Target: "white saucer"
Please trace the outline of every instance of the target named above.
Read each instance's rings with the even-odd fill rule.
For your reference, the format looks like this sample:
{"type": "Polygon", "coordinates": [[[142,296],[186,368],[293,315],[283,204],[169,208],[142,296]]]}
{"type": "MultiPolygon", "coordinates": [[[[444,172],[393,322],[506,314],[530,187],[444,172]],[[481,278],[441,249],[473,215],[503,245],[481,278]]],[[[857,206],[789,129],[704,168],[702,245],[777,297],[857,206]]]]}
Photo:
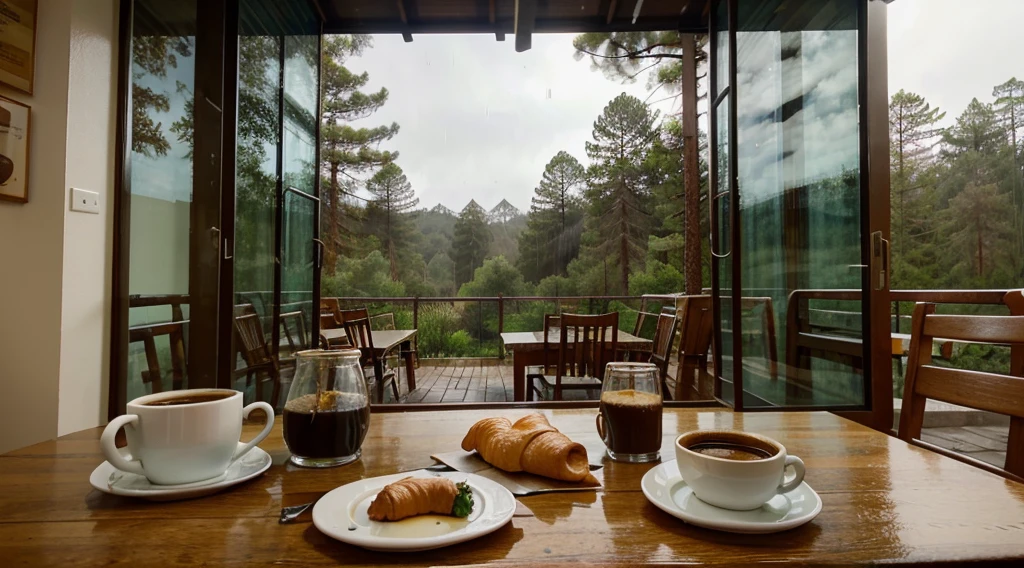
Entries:
{"type": "MultiPolygon", "coordinates": [[[[106,460],[94,470],[90,477],[90,484],[96,489],[105,493],[124,496],[138,497],[155,501],[168,501],[195,498],[215,493],[253,478],[265,472],[272,464],[272,457],[259,447],[254,447],[241,458],[230,465],[225,474],[208,480],[178,485],[162,485],[152,484],[145,476],[119,471],[106,460]]],[[[128,455],[127,448],[121,448],[122,455],[128,455]]]]}
{"type": "Polygon", "coordinates": [[[322,497],[313,508],[313,524],[324,534],[340,541],[375,551],[418,551],[434,549],[470,540],[491,533],[505,525],[512,517],[516,509],[516,500],[509,490],[493,481],[471,473],[449,472],[430,472],[421,470],[361,480],[336,488],[322,497]],[[446,477],[456,482],[468,482],[473,494],[474,506],[470,515],[465,519],[439,515],[424,515],[393,522],[370,521],[367,512],[369,505],[384,486],[406,477],[446,477]]]}
{"type": "Polygon", "coordinates": [[[816,517],[822,508],[822,501],[816,492],[805,482],[790,492],[776,496],[759,509],[748,511],[737,511],[719,508],[699,500],[680,475],[674,459],[660,464],[646,473],[641,482],[642,491],[649,501],[663,511],[696,526],[735,533],[752,534],[774,533],[791,529],[807,523],[816,517]]]}

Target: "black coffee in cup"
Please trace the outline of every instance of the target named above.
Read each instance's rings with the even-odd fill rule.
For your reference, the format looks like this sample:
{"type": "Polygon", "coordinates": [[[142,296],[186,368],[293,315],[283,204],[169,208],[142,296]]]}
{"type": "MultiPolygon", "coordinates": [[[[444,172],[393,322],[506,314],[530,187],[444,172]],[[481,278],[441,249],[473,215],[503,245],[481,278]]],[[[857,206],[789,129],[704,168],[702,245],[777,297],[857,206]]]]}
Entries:
{"type": "Polygon", "coordinates": [[[143,403],[144,406],[172,406],[210,402],[224,399],[232,396],[236,393],[229,391],[216,391],[206,392],[202,391],[194,392],[190,392],[186,391],[180,395],[176,396],[143,403]]]}
{"type": "Polygon", "coordinates": [[[695,444],[687,448],[692,451],[708,456],[737,461],[752,461],[770,458],[773,454],[761,448],[733,443],[726,441],[716,441],[712,440],[695,444]]]}

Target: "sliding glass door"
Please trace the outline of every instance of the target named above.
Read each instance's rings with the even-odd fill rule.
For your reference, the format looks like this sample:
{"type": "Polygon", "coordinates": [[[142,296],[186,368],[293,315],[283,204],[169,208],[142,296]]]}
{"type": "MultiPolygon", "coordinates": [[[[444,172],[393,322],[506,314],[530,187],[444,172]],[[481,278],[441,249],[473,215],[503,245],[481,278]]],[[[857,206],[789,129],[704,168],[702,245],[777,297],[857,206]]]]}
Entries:
{"type": "Polygon", "coordinates": [[[871,258],[878,245],[873,242],[866,154],[864,50],[867,2],[863,0],[721,0],[712,9],[712,123],[713,173],[714,289],[718,325],[715,341],[718,397],[739,409],[816,408],[863,410],[871,407],[870,305],[875,301],[871,258]]]}
{"type": "Polygon", "coordinates": [[[288,382],[290,353],[315,344],[320,251],[318,247],[318,159],[320,22],[313,5],[306,0],[137,0],[122,2],[121,115],[118,134],[121,147],[115,252],[114,321],[109,414],[121,414],[128,399],[163,390],[216,386],[244,390],[248,399],[269,399],[288,382]]]}

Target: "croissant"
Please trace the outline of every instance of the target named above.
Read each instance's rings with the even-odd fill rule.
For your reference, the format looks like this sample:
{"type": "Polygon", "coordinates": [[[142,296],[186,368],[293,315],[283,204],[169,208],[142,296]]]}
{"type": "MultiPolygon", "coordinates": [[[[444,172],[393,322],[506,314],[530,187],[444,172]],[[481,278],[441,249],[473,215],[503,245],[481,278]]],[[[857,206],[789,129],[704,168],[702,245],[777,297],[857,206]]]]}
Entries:
{"type": "Polygon", "coordinates": [[[432,513],[465,517],[471,511],[473,503],[471,492],[466,484],[457,484],[446,478],[419,478],[407,477],[384,487],[369,506],[368,515],[372,521],[396,521],[413,516],[432,513]]]}
{"type": "Polygon", "coordinates": [[[467,451],[476,450],[483,459],[495,467],[510,472],[522,471],[555,479],[574,482],[581,481],[589,475],[589,463],[585,447],[573,441],[553,427],[542,414],[530,414],[513,423],[504,417],[482,419],[472,426],[462,442],[462,448],[467,451]]]}

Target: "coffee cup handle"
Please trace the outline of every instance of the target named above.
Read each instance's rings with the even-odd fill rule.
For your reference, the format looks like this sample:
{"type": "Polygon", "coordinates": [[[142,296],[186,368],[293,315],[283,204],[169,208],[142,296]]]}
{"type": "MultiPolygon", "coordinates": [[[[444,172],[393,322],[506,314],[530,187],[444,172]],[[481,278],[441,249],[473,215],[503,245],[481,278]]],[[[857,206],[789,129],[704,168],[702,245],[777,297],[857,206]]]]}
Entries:
{"type": "Polygon", "coordinates": [[[268,436],[274,425],[274,409],[270,404],[261,401],[255,402],[243,408],[242,414],[244,419],[248,417],[251,412],[257,409],[263,409],[267,417],[267,422],[263,430],[252,440],[236,451],[232,458],[232,462],[236,461],[246,454],[254,447],[261,442],[268,436]]]}
{"type": "Polygon", "coordinates": [[[117,433],[122,427],[135,427],[139,419],[138,415],[122,415],[111,420],[105,428],[100,439],[101,449],[107,461],[118,470],[145,476],[141,462],[137,459],[126,459],[116,446],[115,441],[117,433]]]}
{"type": "Polygon", "coordinates": [[[605,435],[603,414],[599,411],[596,417],[596,426],[600,439],[604,440],[605,435]]]}
{"type": "Polygon", "coordinates": [[[787,493],[797,488],[803,481],[805,474],[805,466],[802,460],[796,456],[787,456],[785,462],[783,474],[783,482],[779,487],[779,493],[787,493]],[[792,465],[795,475],[789,482],[785,481],[785,472],[792,465]]]}

